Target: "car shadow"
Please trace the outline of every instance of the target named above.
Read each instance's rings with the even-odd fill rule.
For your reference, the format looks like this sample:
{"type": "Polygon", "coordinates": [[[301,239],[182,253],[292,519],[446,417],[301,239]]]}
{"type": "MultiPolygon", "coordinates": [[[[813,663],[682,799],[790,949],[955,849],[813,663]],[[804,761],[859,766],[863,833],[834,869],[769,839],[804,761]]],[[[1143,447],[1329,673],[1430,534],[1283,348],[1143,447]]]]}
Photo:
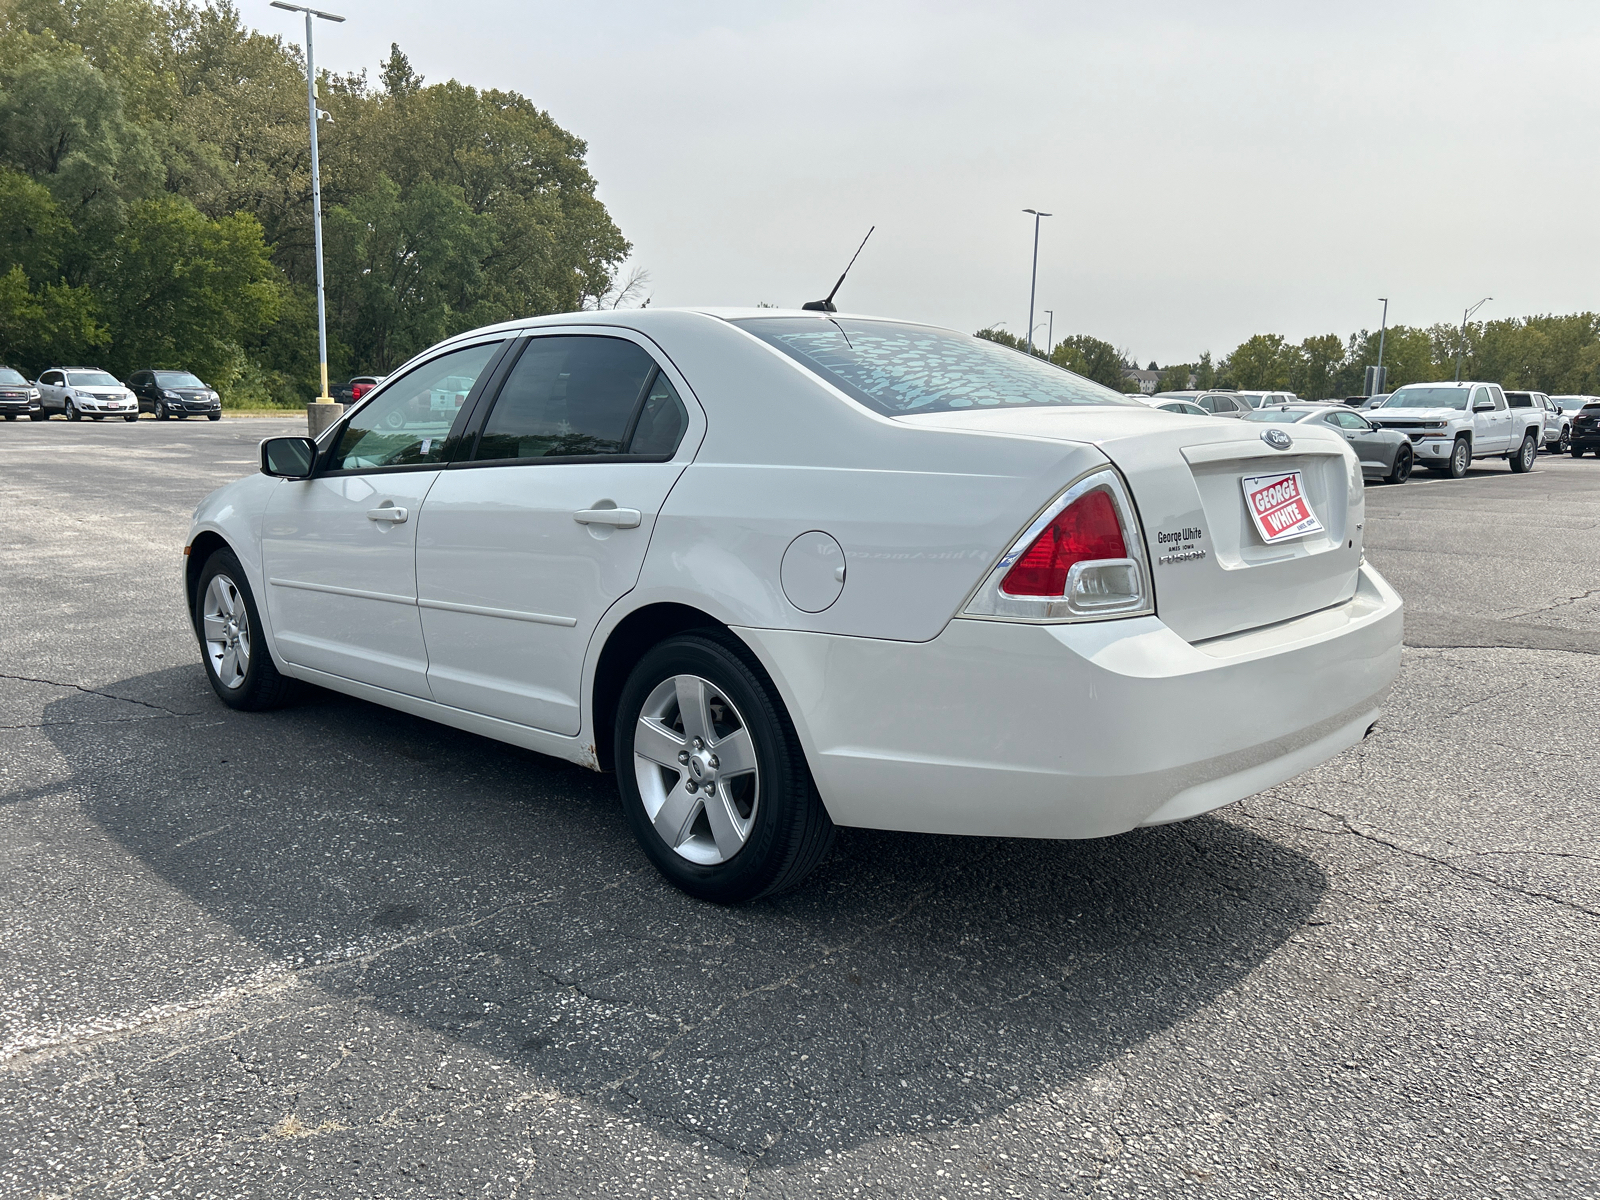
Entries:
{"type": "Polygon", "coordinates": [[[158,697],[170,716],[74,730],[75,698],[49,704],[46,728],[94,819],[162,878],[275,961],[304,971],[305,980],[534,1071],[556,1092],[583,1095],[677,1137],[699,1136],[774,1161],[805,1161],[885,1135],[966,1125],[1100,1072],[1120,1054],[1218,1001],[1305,923],[1329,885],[1316,863],[1231,821],[1209,818],[1087,843],[951,838],[843,830],[833,859],[795,893],[732,909],[696,902],[663,883],[630,840],[610,778],[325,691],[274,714],[235,714],[216,702],[197,665],[122,681],[105,690],[127,697],[158,697]]]}

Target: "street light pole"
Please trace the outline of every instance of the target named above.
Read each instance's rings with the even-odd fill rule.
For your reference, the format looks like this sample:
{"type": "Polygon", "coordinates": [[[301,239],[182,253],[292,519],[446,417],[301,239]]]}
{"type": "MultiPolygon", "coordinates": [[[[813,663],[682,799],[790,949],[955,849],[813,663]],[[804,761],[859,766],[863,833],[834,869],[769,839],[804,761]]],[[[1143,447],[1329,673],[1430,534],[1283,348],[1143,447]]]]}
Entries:
{"type": "Polygon", "coordinates": [[[1380,343],[1377,364],[1377,372],[1374,381],[1374,394],[1384,387],[1383,363],[1386,329],[1387,310],[1388,298],[1379,298],[1383,304],[1383,310],[1382,323],[1380,329],[1380,343]]]}
{"type": "Polygon", "coordinates": [[[1031,209],[1021,210],[1035,216],[1035,233],[1032,272],[1030,288],[1030,302],[1028,322],[1029,329],[1027,339],[1027,351],[1031,356],[1033,343],[1032,336],[1036,294],[1037,270],[1037,264],[1040,222],[1042,218],[1050,216],[1054,214],[1031,209]]]}
{"type": "Polygon", "coordinates": [[[318,114],[313,42],[313,18],[342,23],[345,17],[280,0],[271,0],[271,7],[305,14],[306,30],[306,48],[315,257],[316,295],[321,390],[312,407],[308,409],[308,420],[313,437],[326,428],[343,412],[342,406],[334,406],[329,390],[325,298],[325,290],[318,136],[318,114]]]}
{"type": "Polygon", "coordinates": [[[1474,313],[1485,303],[1491,301],[1493,297],[1486,297],[1464,311],[1460,334],[1458,341],[1458,351],[1455,376],[1455,380],[1459,383],[1463,356],[1466,325],[1469,318],[1474,313]]]}
{"type": "Polygon", "coordinates": [[[1046,357],[1048,359],[1053,350],[1053,310],[1043,310],[1047,315],[1048,319],[1047,330],[1047,340],[1046,357]]]}

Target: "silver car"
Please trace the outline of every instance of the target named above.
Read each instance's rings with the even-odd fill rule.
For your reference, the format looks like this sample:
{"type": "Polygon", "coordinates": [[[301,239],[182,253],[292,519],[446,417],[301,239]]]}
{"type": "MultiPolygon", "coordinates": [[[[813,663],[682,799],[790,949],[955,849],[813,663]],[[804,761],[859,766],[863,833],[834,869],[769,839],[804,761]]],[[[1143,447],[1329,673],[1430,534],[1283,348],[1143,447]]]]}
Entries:
{"type": "Polygon", "coordinates": [[[1253,410],[1250,402],[1234,392],[1185,390],[1157,393],[1148,400],[1159,408],[1164,401],[1183,401],[1196,405],[1209,415],[1238,418],[1253,410]]]}
{"type": "Polygon", "coordinates": [[[47,417],[58,410],[70,420],[76,421],[87,415],[98,421],[107,416],[119,416],[129,422],[137,421],[138,415],[137,400],[133,392],[113,376],[103,370],[88,368],[52,368],[41,373],[38,382],[42,413],[47,417]]]}
{"type": "Polygon", "coordinates": [[[1410,438],[1400,431],[1377,428],[1362,415],[1341,404],[1300,402],[1257,409],[1244,416],[1245,421],[1278,424],[1310,424],[1335,430],[1348,441],[1360,461],[1364,478],[1397,484],[1405,482],[1411,475],[1415,460],[1410,438]]]}

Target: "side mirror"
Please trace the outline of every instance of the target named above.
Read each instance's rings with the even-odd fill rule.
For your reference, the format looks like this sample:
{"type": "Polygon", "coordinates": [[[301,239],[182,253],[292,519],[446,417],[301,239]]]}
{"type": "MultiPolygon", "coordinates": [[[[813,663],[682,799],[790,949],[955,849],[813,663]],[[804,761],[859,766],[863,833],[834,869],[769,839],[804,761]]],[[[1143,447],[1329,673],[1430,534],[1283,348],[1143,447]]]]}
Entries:
{"type": "Polygon", "coordinates": [[[292,436],[269,438],[260,443],[262,473],[271,476],[292,479],[304,479],[311,475],[316,459],[316,443],[309,437],[292,436]]]}
{"type": "Polygon", "coordinates": [[[1494,406],[1492,401],[1480,401],[1473,404],[1473,412],[1485,411],[1489,411],[1493,410],[1494,406]]]}

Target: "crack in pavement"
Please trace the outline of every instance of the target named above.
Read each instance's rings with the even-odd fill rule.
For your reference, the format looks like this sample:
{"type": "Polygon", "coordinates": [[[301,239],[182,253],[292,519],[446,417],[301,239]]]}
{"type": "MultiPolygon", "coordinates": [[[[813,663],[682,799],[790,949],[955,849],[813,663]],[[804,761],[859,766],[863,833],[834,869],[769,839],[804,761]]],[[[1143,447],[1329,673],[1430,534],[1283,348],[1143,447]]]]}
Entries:
{"type": "Polygon", "coordinates": [[[76,683],[59,681],[43,678],[0,672],[0,679],[22,682],[28,682],[67,689],[142,706],[176,717],[188,717],[201,715],[195,712],[187,712],[171,709],[156,703],[113,693],[76,683]]]}
{"type": "Polygon", "coordinates": [[[1600,594],[1600,588],[1591,588],[1579,594],[1559,600],[1553,603],[1520,613],[1515,613],[1504,620],[1515,620],[1520,618],[1548,612],[1585,600],[1600,594]]]}
{"type": "MultiPolygon", "coordinates": [[[[1344,831],[1369,842],[1386,847],[1401,854],[1434,864],[1459,875],[1480,880],[1500,889],[1539,899],[1543,899],[1591,916],[1600,916],[1600,910],[1554,894],[1523,887],[1497,879],[1489,875],[1454,865],[1457,860],[1453,858],[1440,858],[1408,847],[1357,826],[1346,815],[1280,798],[1277,802],[1318,814],[1339,822],[1343,827],[1344,831]]],[[[1319,830],[1289,822],[1282,823],[1316,833],[1329,834],[1329,830],[1319,830]]],[[[1539,854],[1544,852],[1528,851],[1519,853],[1539,854]]],[[[1268,819],[1274,819],[1268,814],[1261,814],[1268,819]]],[[[1479,855],[1465,855],[1459,857],[1476,857],[1479,855]]]]}

